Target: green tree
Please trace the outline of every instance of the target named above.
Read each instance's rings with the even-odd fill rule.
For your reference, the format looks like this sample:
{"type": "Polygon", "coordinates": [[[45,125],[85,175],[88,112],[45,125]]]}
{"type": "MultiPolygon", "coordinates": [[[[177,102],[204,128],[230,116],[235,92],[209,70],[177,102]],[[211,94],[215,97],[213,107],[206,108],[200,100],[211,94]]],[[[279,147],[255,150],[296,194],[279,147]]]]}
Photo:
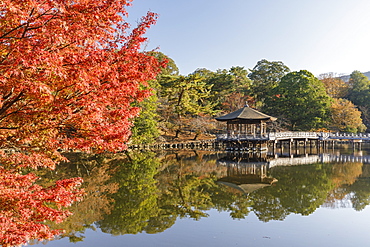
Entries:
{"type": "Polygon", "coordinates": [[[212,85],[208,85],[204,82],[204,78],[197,74],[191,74],[187,76],[163,76],[160,81],[161,87],[161,96],[164,100],[161,115],[164,120],[172,124],[176,130],[176,134],[175,138],[177,138],[179,133],[183,129],[190,117],[192,117],[204,114],[212,114],[214,105],[211,104],[208,100],[211,94],[212,85]]]}
{"type": "Polygon", "coordinates": [[[281,80],[280,84],[272,90],[272,97],[266,101],[266,112],[280,118],[288,123],[288,128],[292,130],[311,130],[326,127],[330,116],[330,112],[331,98],[327,95],[323,83],[319,80],[311,73],[305,70],[302,70],[298,72],[292,72],[284,76],[281,80]]]}
{"type": "Polygon", "coordinates": [[[364,121],[364,123],[369,129],[370,125],[370,115],[369,111],[370,107],[370,80],[362,73],[358,71],[353,71],[350,76],[349,83],[349,92],[347,98],[355,104],[355,105],[359,107],[359,108],[362,113],[362,118],[364,121]]]}
{"type": "Polygon", "coordinates": [[[355,105],[362,106],[370,106],[370,80],[362,73],[358,71],[353,71],[350,76],[349,82],[350,86],[350,89],[348,97],[355,105]]]}
{"type": "Polygon", "coordinates": [[[207,84],[213,85],[212,90],[212,94],[211,99],[214,104],[216,104],[216,108],[220,110],[229,111],[228,107],[225,108],[225,103],[229,101],[231,95],[238,94],[243,101],[242,105],[237,106],[240,108],[245,104],[245,100],[250,93],[251,81],[248,77],[248,71],[243,67],[235,66],[237,67],[232,67],[228,70],[225,69],[214,72],[207,77],[207,84]]]}
{"type": "Polygon", "coordinates": [[[156,80],[153,80],[148,83],[152,91],[152,95],[146,99],[141,102],[137,103],[137,106],[141,108],[140,115],[134,119],[134,125],[132,129],[132,133],[131,142],[134,144],[144,144],[153,143],[160,135],[159,127],[160,125],[159,119],[160,121],[159,113],[161,108],[160,105],[166,101],[160,98],[160,93],[161,87],[159,83],[162,77],[171,76],[179,76],[179,70],[173,59],[161,52],[153,51],[148,53],[149,55],[154,56],[160,63],[164,63],[167,65],[163,67],[158,75],[156,80]]]}
{"type": "Polygon", "coordinates": [[[158,75],[159,77],[165,75],[179,75],[179,70],[174,60],[168,56],[161,52],[155,51],[153,51],[148,53],[149,55],[153,56],[161,63],[165,62],[166,64],[167,65],[163,67],[158,75]]]}
{"type": "Polygon", "coordinates": [[[137,104],[141,109],[139,116],[134,119],[134,125],[132,129],[132,135],[131,140],[133,144],[145,144],[152,143],[159,137],[160,133],[158,127],[158,121],[159,117],[157,111],[158,105],[158,101],[157,92],[158,84],[155,80],[148,83],[152,86],[152,90],[153,94],[149,97],[141,102],[137,104]]]}
{"type": "Polygon", "coordinates": [[[271,90],[277,86],[280,82],[281,78],[285,75],[291,71],[283,62],[279,61],[274,61],[272,62],[264,59],[257,62],[256,66],[252,69],[250,74],[248,76],[252,81],[252,94],[255,98],[257,106],[257,108],[263,107],[265,99],[271,96],[271,90]]]}

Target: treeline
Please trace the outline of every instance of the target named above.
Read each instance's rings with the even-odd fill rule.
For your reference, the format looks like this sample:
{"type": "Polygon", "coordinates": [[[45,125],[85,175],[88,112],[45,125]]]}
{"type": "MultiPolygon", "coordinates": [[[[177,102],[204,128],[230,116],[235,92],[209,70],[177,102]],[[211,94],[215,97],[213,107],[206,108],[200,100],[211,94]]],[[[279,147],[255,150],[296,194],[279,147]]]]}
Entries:
{"type": "Polygon", "coordinates": [[[348,81],[344,81],[332,73],[322,74],[317,78],[308,70],[292,71],[281,61],[268,61],[264,59],[257,62],[253,69],[247,69],[239,66],[213,71],[203,68],[198,69],[188,75],[180,75],[178,68],[173,60],[160,52],[151,53],[160,61],[167,61],[167,67],[163,69],[155,81],[151,81],[150,85],[153,89],[153,96],[137,105],[142,108],[140,116],[134,120],[133,136],[132,141],[136,143],[147,143],[155,141],[159,136],[171,133],[175,139],[183,132],[192,132],[195,140],[200,133],[215,133],[225,127],[214,120],[215,117],[237,110],[247,104],[251,107],[278,118],[270,127],[270,131],[281,131],[285,130],[302,131],[364,132],[370,128],[370,81],[365,75],[358,71],[353,72],[348,81]]]}

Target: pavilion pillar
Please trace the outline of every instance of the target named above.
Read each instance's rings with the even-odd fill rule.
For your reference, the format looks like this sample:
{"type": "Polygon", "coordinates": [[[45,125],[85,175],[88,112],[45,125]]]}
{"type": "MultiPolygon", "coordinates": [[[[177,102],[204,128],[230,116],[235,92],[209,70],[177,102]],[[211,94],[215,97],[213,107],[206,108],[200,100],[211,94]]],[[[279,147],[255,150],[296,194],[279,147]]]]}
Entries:
{"type": "Polygon", "coordinates": [[[230,136],[230,125],[228,121],[227,123],[227,138],[231,137],[230,136]]]}

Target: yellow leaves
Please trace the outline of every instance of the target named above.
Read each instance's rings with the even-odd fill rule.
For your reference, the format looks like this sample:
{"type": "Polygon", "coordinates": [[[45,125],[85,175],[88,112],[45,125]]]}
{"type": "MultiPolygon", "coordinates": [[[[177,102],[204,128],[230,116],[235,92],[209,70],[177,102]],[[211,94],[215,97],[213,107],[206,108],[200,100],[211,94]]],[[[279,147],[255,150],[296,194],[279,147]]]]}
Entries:
{"type": "Polygon", "coordinates": [[[323,83],[326,89],[327,94],[330,96],[334,98],[341,98],[345,97],[348,93],[349,87],[349,85],[332,73],[327,73],[329,74],[324,74],[320,75],[320,79],[323,83]]]}
{"type": "Polygon", "coordinates": [[[361,117],[361,113],[355,106],[351,101],[344,99],[335,99],[331,107],[332,128],[337,131],[350,132],[354,132],[361,131],[363,125],[361,117]]]}

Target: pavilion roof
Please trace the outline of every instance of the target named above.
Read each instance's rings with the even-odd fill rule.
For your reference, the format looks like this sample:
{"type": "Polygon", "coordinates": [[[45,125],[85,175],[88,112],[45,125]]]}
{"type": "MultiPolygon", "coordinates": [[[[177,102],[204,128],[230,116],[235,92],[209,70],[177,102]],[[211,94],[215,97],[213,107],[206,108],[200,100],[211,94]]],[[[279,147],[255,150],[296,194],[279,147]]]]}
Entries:
{"type": "Polygon", "coordinates": [[[269,121],[267,120],[274,121],[278,119],[276,118],[260,112],[247,106],[244,106],[244,107],[238,110],[223,116],[216,118],[216,120],[220,121],[239,120],[260,120],[269,121]]]}

